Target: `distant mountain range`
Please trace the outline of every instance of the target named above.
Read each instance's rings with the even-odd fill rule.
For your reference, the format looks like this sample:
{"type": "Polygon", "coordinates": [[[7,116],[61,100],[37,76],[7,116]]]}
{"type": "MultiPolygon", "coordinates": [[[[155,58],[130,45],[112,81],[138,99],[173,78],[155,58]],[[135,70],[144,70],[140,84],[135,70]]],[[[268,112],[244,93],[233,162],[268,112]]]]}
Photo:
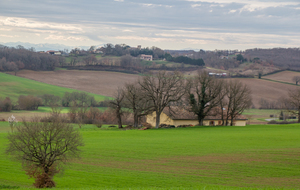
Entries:
{"type": "MultiPolygon", "coordinates": [[[[90,48],[90,46],[68,46],[61,44],[51,44],[47,43],[41,44],[37,44],[22,42],[15,42],[1,43],[0,41],[0,45],[4,45],[10,47],[15,47],[19,45],[20,45],[27,49],[32,47],[35,48],[36,51],[40,51],[57,50],[55,51],[61,50],[68,49],[69,51],[74,48],[76,47],[78,48],[85,49],[85,50],[90,48]]],[[[103,45],[98,45],[95,47],[101,46],[103,45]]]]}

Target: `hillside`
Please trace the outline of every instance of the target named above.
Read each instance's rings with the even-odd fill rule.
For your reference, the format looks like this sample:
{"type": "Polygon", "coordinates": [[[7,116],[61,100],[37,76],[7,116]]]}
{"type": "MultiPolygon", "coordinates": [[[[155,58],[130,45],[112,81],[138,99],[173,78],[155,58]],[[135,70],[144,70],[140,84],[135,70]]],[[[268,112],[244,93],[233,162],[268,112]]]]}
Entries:
{"type": "Polygon", "coordinates": [[[293,82],[293,77],[298,76],[300,77],[300,72],[288,71],[285,71],[281,72],[265,76],[261,77],[263,78],[272,80],[277,81],[289,83],[295,84],[294,80],[293,82]]]}
{"type": "MultiPolygon", "coordinates": [[[[128,74],[115,72],[93,71],[64,70],[59,70],[57,71],[20,71],[17,75],[26,78],[31,79],[45,83],[73,89],[85,91],[96,94],[113,97],[117,87],[122,87],[126,83],[130,83],[136,81],[139,77],[139,75],[128,74]]],[[[288,90],[298,88],[297,86],[278,82],[260,79],[250,78],[234,78],[230,80],[239,80],[245,84],[249,85],[252,91],[253,103],[256,109],[260,107],[259,101],[263,98],[269,101],[277,101],[281,96],[286,96],[288,90]]],[[[266,78],[274,77],[279,80],[278,76],[288,81],[293,75],[291,74],[300,74],[296,72],[282,72],[272,75],[266,76],[266,78]]],[[[185,72],[186,76],[191,76],[197,73],[195,72],[185,72]]]]}
{"type": "MultiPolygon", "coordinates": [[[[42,83],[42,81],[36,81],[20,77],[7,74],[3,73],[0,73],[0,97],[4,98],[9,96],[12,100],[16,101],[20,95],[35,95],[51,94],[56,95],[61,97],[63,96],[65,92],[71,92],[76,91],[73,89],[64,87],[56,86],[50,84],[42,83]]],[[[107,98],[109,97],[107,97],[102,95],[89,93],[94,96],[96,101],[101,101],[107,98]]],[[[45,72],[41,72],[39,73],[43,73],[45,72]]],[[[43,78],[43,76],[40,77],[43,78]]]]}
{"type": "Polygon", "coordinates": [[[261,79],[247,78],[235,78],[230,80],[238,80],[247,85],[251,88],[253,101],[255,108],[259,108],[260,106],[259,102],[262,98],[269,101],[270,102],[275,102],[281,97],[285,97],[287,94],[288,90],[298,88],[297,86],[270,81],[261,79]]]}
{"type": "Polygon", "coordinates": [[[254,59],[252,58],[259,58],[260,60],[264,60],[272,64],[281,68],[289,68],[299,70],[300,68],[300,49],[298,48],[282,48],[264,49],[260,49],[256,48],[254,49],[249,49],[244,52],[244,56],[247,57],[254,59]]]}
{"type": "Polygon", "coordinates": [[[53,85],[56,85],[62,87],[80,90],[100,95],[113,97],[115,92],[118,87],[122,87],[126,83],[134,82],[138,79],[139,75],[126,74],[117,72],[92,71],[65,70],[41,72],[25,70],[20,72],[16,75],[26,78],[53,85]]]}

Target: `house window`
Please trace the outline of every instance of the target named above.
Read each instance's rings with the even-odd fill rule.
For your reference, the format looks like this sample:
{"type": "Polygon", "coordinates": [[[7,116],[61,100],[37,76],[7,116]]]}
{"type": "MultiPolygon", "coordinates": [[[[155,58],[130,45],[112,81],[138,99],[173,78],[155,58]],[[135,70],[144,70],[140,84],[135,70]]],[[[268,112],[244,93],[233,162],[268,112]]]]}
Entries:
{"type": "Polygon", "coordinates": [[[214,126],[214,121],[210,121],[209,124],[210,126],[214,126]]]}
{"type": "Polygon", "coordinates": [[[222,125],[222,121],[218,121],[218,125],[222,125]]]}

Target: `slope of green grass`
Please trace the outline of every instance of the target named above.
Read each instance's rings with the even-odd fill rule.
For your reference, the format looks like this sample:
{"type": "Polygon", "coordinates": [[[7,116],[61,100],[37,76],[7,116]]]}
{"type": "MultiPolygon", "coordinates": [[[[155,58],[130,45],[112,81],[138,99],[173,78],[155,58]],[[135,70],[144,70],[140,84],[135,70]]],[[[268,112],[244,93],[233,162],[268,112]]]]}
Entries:
{"type": "MultiPolygon", "coordinates": [[[[182,129],[157,129],[143,131],[137,130],[126,131],[122,130],[104,130],[88,125],[80,129],[84,139],[85,145],[82,149],[82,159],[74,160],[67,166],[63,176],[56,176],[57,189],[168,189],[286,189],[298,189],[300,182],[300,125],[263,125],[240,127],[235,126],[229,127],[197,127],[182,129]]],[[[6,137],[6,132],[1,132],[0,137],[0,184],[13,186],[30,187],[34,180],[28,178],[21,169],[21,164],[10,160],[10,157],[3,153],[7,142],[6,137]]],[[[7,124],[0,123],[0,128],[7,127],[7,124]]]]}
{"type": "MultiPolygon", "coordinates": [[[[17,100],[20,95],[34,95],[34,96],[46,94],[51,94],[56,95],[61,97],[63,96],[65,92],[71,92],[76,91],[80,92],[80,91],[68,88],[60,87],[44,83],[39,82],[32,80],[11,75],[3,73],[0,73],[0,97],[4,98],[6,97],[10,97],[13,101],[17,100]]],[[[89,95],[93,95],[95,97],[96,101],[101,101],[108,97],[105,96],[89,93],[89,95]]]]}

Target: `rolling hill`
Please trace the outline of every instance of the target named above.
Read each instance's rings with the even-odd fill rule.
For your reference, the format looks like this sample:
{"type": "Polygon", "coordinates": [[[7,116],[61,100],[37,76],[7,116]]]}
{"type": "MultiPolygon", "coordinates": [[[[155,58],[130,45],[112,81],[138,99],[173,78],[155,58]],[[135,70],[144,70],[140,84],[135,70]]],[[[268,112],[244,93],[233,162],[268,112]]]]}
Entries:
{"type": "Polygon", "coordinates": [[[113,97],[118,87],[122,87],[126,83],[134,82],[138,79],[139,75],[127,74],[116,72],[94,71],[66,70],[48,71],[44,72],[40,71],[35,71],[23,70],[16,75],[26,78],[53,85],[56,85],[62,87],[80,90],[100,95],[113,97]]]}
{"type": "MultiPolygon", "coordinates": [[[[6,97],[10,97],[13,101],[17,100],[20,95],[35,95],[51,94],[56,95],[61,97],[63,96],[65,92],[69,92],[78,91],[70,88],[62,87],[49,84],[20,77],[7,74],[3,73],[0,73],[0,97],[4,98],[6,97]]],[[[109,97],[97,94],[89,93],[89,94],[94,96],[96,100],[97,101],[101,101],[109,97]]],[[[42,75],[41,78],[43,78],[42,75]]]]}
{"type": "MultiPolygon", "coordinates": [[[[113,97],[117,87],[122,87],[126,83],[130,83],[139,79],[139,75],[127,74],[114,72],[96,71],[87,71],[69,70],[47,71],[26,71],[26,70],[18,73],[19,76],[54,85],[81,90],[96,94],[113,97]]],[[[238,80],[250,86],[252,93],[253,103],[256,109],[260,107],[259,102],[262,98],[271,101],[277,101],[279,97],[286,96],[288,91],[288,90],[298,88],[297,86],[289,84],[274,81],[252,78],[234,78],[225,80],[238,80]]],[[[279,75],[286,78],[291,77],[290,72],[284,72],[281,74],[279,73],[274,76],[279,75]]],[[[192,76],[197,72],[189,72],[187,76],[192,76]]],[[[271,75],[267,77],[273,76],[271,75]]]]}

